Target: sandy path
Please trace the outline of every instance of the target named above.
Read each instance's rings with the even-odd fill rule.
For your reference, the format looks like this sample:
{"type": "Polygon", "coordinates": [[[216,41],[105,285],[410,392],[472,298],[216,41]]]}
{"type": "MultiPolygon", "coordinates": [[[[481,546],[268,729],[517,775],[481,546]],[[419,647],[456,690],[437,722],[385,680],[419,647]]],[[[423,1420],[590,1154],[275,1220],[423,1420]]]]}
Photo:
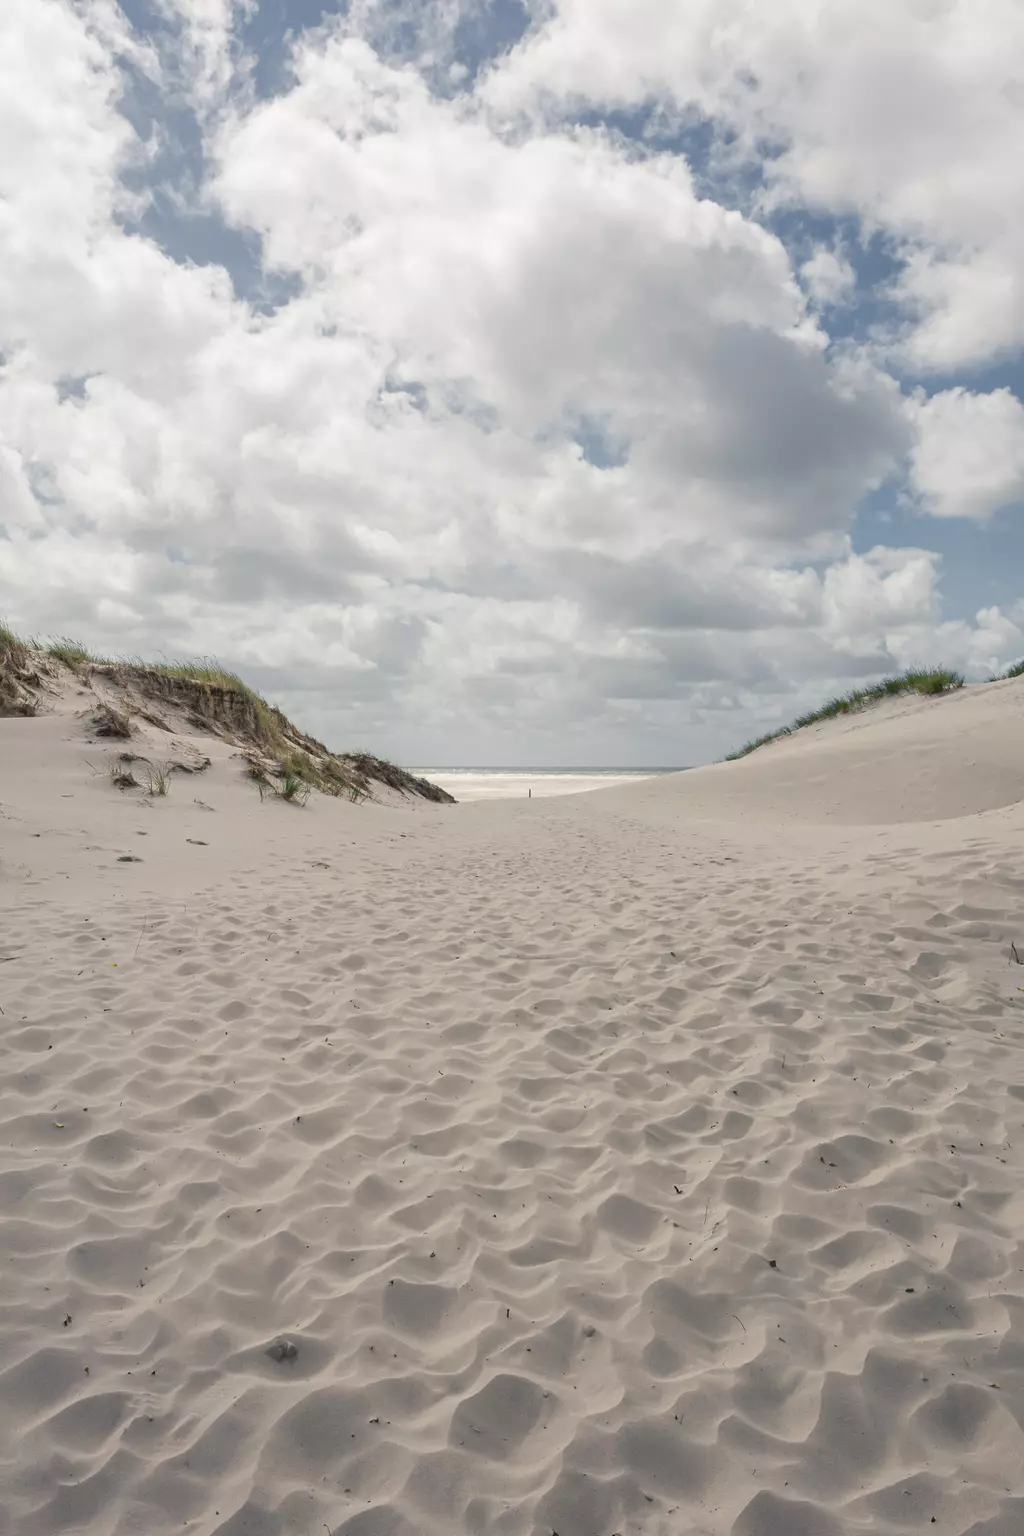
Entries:
{"type": "Polygon", "coordinates": [[[0,1151],[0,1526],[20,1534],[249,1536],[447,1536],[456,1532],[575,1536],[840,1536],[860,1532],[1019,1536],[1024,1520],[1024,976],[1007,958],[1024,906],[1021,809],[993,810],[934,825],[787,827],[750,798],[751,829],[693,820],[680,781],[541,804],[348,813],[379,818],[345,856],[277,858],[270,876],[243,870],[161,898],[159,859],[101,881],[12,880],[2,888],[0,1151]],[[298,1347],[294,1360],[266,1356],[279,1338],[298,1347]]]}

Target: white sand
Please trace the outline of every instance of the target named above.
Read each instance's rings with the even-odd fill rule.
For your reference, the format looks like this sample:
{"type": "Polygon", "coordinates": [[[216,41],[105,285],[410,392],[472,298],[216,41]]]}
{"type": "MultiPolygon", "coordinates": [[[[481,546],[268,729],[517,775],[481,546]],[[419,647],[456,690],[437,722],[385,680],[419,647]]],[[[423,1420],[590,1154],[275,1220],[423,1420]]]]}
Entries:
{"type": "Polygon", "coordinates": [[[430,769],[415,768],[411,771],[444,789],[462,804],[472,801],[541,798],[590,792],[642,781],[652,775],[639,770],[575,772],[571,770],[547,771],[514,770],[430,769]]]}
{"type": "Polygon", "coordinates": [[[465,1532],[513,1536],[843,1536],[849,1532],[1022,1536],[1024,1510],[1024,969],[1007,962],[1011,940],[1024,945],[1024,680],[882,709],[761,751],[746,761],[577,798],[454,807],[261,804],[224,747],[201,779],[175,777],[169,798],[146,806],[89,770],[108,755],[67,718],[0,722],[0,1263],[0,1529],[19,1535],[444,1536],[465,1532]],[[299,1352],[276,1363],[265,1351],[283,1338],[299,1352]]]}

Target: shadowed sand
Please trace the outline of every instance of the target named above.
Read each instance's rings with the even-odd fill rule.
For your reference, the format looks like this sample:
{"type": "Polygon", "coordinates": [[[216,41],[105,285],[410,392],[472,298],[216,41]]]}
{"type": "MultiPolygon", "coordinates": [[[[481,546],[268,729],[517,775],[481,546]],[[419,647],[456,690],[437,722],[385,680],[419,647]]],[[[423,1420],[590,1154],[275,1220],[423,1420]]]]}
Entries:
{"type": "Polygon", "coordinates": [[[261,802],[220,743],[202,776],[175,775],[166,799],[118,793],[102,769],[111,747],[86,742],[70,717],[0,721],[0,1254],[0,1528],[28,1536],[75,1531],[94,1536],[451,1536],[464,1531],[499,1536],[843,1536],[864,1533],[1021,1536],[1024,1508],[1024,971],[1009,956],[1024,940],[1024,678],[933,700],[905,700],[801,733],[739,762],[575,798],[460,806],[261,802]]]}

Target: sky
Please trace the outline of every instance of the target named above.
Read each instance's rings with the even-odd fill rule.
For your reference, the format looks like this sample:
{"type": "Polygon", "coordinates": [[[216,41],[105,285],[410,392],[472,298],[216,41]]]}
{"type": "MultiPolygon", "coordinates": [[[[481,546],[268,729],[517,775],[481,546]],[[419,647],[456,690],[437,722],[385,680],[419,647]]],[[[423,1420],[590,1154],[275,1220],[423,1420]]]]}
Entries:
{"type": "Polygon", "coordinates": [[[23,635],[68,634],[104,654],[219,658],[335,749],[368,749],[409,764],[668,765],[710,761],[833,694],[910,665],[944,664],[981,680],[1024,653],[1024,7],[1004,0],[374,0],[3,0],[0,32],[0,613],[23,635]]]}

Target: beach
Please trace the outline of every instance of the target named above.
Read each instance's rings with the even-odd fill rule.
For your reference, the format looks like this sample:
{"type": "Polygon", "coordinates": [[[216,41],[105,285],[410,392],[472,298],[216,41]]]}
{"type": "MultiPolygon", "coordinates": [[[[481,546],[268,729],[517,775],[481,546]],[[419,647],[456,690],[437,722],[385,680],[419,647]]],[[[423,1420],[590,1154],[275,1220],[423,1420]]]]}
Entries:
{"type": "Polygon", "coordinates": [[[803,731],[741,760],[583,794],[446,806],[388,793],[361,805],[314,794],[304,807],[258,796],[222,743],[201,775],[176,774],[166,797],[119,794],[71,717],[0,720],[0,1253],[0,1528],[28,1536],[74,1531],[94,1536],[442,1536],[853,1536],[857,1533],[1017,1536],[1024,1527],[1024,965],[1024,678],[939,697],[902,699],[803,731]]]}
{"type": "Polygon", "coordinates": [[[445,789],[459,802],[549,797],[583,793],[635,783],[673,771],[669,769],[590,769],[450,768],[417,768],[412,771],[445,789]]]}

